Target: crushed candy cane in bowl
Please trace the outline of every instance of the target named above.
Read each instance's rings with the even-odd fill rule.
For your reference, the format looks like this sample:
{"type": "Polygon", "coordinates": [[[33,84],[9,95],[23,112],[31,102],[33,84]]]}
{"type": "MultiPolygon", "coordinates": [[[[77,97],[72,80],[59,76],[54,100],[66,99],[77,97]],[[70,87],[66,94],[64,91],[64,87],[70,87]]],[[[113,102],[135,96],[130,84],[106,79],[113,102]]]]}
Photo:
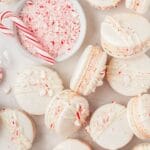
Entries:
{"type": "Polygon", "coordinates": [[[78,1],[74,0],[27,0],[23,5],[17,16],[13,12],[9,11],[2,12],[0,16],[1,20],[0,27],[0,32],[11,35],[15,33],[3,24],[3,20],[8,19],[12,22],[16,29],[18,39],[22,46],[26,51],[34,56],[44,60],[52,64],[65,60],[72,56],[80,47],[84,39],[86,32],[86,19],[83,11],[78,1]]]}

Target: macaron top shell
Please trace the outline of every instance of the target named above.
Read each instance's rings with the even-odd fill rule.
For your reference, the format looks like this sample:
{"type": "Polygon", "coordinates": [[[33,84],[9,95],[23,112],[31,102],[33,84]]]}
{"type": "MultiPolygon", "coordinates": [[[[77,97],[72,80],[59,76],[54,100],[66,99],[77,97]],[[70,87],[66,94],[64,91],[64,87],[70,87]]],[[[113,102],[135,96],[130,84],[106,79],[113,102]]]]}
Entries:
{"type": "Polygon", "coordinates": [[[87,145],[79,140],[75,139],[69,139],[65,140],[65,141],[61,143],[52,150],[91,150],[91,148],[87,145]]]}
{"type": "Polygon", "coordinates": [[[140,144],[134,147],[132,150],[150,150],[150,143],[144,143],[140,144]]]}
{"type": "Polygon", "coordinates": [[[32,66],[27,68],[26,68],[19,73],[16,80],[14,87],[14,93],[17,101],[21,108],[27,112],[31,114],[37,115],[41,115],[44,114],[46,108],[49,103],[53,97],[54,96],[59,92],[63,90],[63,87],[62,82],[60,78],[56,72],[46,67],[42,66],[32,66]]]}
{"type": "Polygon", "coordinates": [[[31,148],[32,147],[32,143],[34,139],[35,135],[35,126],[33,122],[27,115],[22,112],[18,110],[13,110],[8,108],[0,111],[1,126],[0,143],[0,147],[6,148],[11,147],[11,150],[27,150],[31,148]]]}
{"type": "Polygon", "coordinates": [[[150,29],[150,25],[149,21],[145,18],[139,15],[130,13],[124,13],[120,14],[111,16],[106,16],[101,26],[101,31],[102,43],[103,41],[107,44],[110,45],[110,49],[109,50],[105,49],[111,56],[119,58],[127,58],[146,51],[150,48],[150,32],[149,27],[150,29]],[[116,48],[111,48],[111,46],[114,47],[116,48]],[[141,27],[145,27],[141,29],[141,27]]]}
{"type": "Polygon", "coordinates": [[[113,7],[119,6],[118,5],[121,0],[86,0],[90,2],[88,3],[90,3],[97,8],[99,8],[103,10],[112,8],[113,7]]]}
{"type": "Polygon", "coordinates": [[[55,97],[54,98],[50,103],[46,111],[45,116],[45,123],[48,128],[52,130],[52,129],[56,131],[55,132],[65,137],[67,137],[71,135],[83,126],[86,122],[86,120],[89,115],[89,105],[86,99],[78,95],[70,90],[64,90],[55,97]]]}
{"type": "Polygon", "coordinates": [[[103,85],[103,79],[105,75],[106,64],[107,60],[107,55],[106,53],[102,51],[100,47],[96,46],[89,45],[85,50],[81,56],[78,63],[76,68],[71,79],[70,84],[70,88],[74,91],[79,93],[83,95],[88,95],[95,91],[96,87],[103,85]]]}
{"type": "Polygon", "coordinates": [[[145,54],[138,57],[131,59],[125,60],[117,59],[113,58],[110,62],[107,69],[107,79],[111,87],[116,91],[121,94],[128,96],[135,96],[145,92],[150,88],[150,58],[146,55],[145,54]]]}
{"type": "Polygon", "coordinates": [[[90,122],[88,129],[91,136],[94,141],[98,144],[104,148],[108,149],[112,149],[112,150],[121,148],[124,146],[132,139],[133,135],[133,134],[128,125],[127,121],[126,112],[126,108],[123,106],[119,104],[115,103],[110,103],[112,104],[108,104],[104,105],[98,109],[96,110],[91,119],[90,122]]]}

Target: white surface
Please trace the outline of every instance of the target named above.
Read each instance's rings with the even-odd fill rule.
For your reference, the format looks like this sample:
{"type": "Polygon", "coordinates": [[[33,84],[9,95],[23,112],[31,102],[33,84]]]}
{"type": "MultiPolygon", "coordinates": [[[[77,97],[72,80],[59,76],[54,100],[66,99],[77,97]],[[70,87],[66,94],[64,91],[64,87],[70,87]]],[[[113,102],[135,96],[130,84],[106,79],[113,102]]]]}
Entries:
{"type": "MultiPolygon", "coordinates": [[[[122,6],[119,7],[119,8],[108,11],[103,12],[92,7],[84,0],[79,0],[82,5],[85,11],[88,23],[87,33],[86,38],[81,48],[78,53],[69,59],[56,65],[57,66],[53,67],[61,76],[64,82],[65,87],[68,88],[69,86],[69,81],[71,77],[73,70],[74,70],[79,57],[86,46],[90,44],[100,44],[100,24],[106,14],[114,14],[120,12],[126,12],[125,6],[123,1],[122,6]]],[[[0,107],[8,106],[9,107],[14,108],[18,107],[13,95],[13,92],[7,95],[4,92],[4,90],[9,88],[9,85],[12,85],[13,83],[18,69],[29,64],[33,64],[36,63],[32,61],[21,53],[22,49],[16,42],[16,40],[2,35],[0,37],[0,57],[2,56],[2,52],[6,50],[8,51],[10,60],[5,62],[4,64],[6,69],[6,78],[2,85],[0,85],[0,107]]],[[[44,120],[43,116],[40,117],[33,117],[36,122],[37,126],[37,134],[32,150],[50,150],[61,141],[64,139],[54,133],[50,133],[44,124],[44,120]]],[[[105,80],[104,85],[96,90],[96,92],[87,97],[91,105],[90,104],[91,110],[92,112],[101,105],[115,100],[116,101],[121,103],[122,104],[127,104],[127,103],[129,99],[128,97],[122,96],[112,90],[105,80]]],[[[91,144],[94,150],[104,150],[98,146],[93,142],[91,140],[84,130],[81,132],[74,136],[77,137],[82,137],[80,138],[90,143],[91,144]]],[[[142,143],[142,141],[138,140],[135,138],[129,143],[130,144],[121,150],[130,150],[135,144],[139,142],[142,143]]],[[[0,5],[0,12],[2,9],[6,9],[8,8],[0,5]]],[[[150,11],[146,16],[150,19],[150,11]]],[[[17,8],[18,7],[14,6],[13,9],[17,8]]],[[[141,29],[143,28],[142,26],[141,29]]]]}

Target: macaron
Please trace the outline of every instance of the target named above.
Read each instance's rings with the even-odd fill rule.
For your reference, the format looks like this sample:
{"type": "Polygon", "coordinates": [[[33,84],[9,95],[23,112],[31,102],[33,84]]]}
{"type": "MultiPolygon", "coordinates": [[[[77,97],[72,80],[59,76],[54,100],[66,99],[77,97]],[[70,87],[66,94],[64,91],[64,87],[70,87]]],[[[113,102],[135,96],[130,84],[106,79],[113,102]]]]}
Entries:
{"type": "Polygon", "coordinates": [[[51,130],[55,131],[58,134],[65,137],[69,137],[70,136],[74,133],[78,131],[81,127],[85,125],[86,122],[89,115],[89,105],[87,100],[74,92],[73,92],[70,90],[65,90],[61,92],[56,96],[53,99],[50,103],[46,111],[45,116],[45,123],[47,127],[51,130]]]}
{"type": "Polygon", "coordinates": [[[133,136],[132,130],[129,128],[127,120],[126,109],[124,106],[116,103],[111,103],[102,106],[96,110],[91,118],[88,128],[87,128],[89,133],[93,140],[94,141],[100,146],[106,149],[115,150],[115,149],[119,149],[123,147],[128,144],[131,140],[133,136]]]}
{"type": "Polygon", "coordinates": [[[44,114],[47,106],[51,100],[55,95],[63,90],[63,86],[62,81],[57,73],[51,69],[48,68],[43,66],[32,66],[30,67],[24,68],[23,70],[18,73],[14,86],[14,94],[17,102],[20,107],[25,111],[31,114],[36,115],[40,115],[44,114]]]}
{"type": "Polygon", "coordinates": [[[4,149],[7,150],[11,149],[12,150],[27,150],[31,149],[34,139],[36,130],[35,129],[35,125],[34,123],[24,112],[17,110],[6,108],[7,109],[2,109],[0,112],[1,129],[0,136],[0,147],[4,150],[4,149]]]}
{"type": "Polygon", "coordinates": [[[105,75],[106,64],[107,60],[107,55],[105,52],[104,53],[100,47],[96,46],[89,45],[85,50],[79,60],[75,70],[72,76],[70,83],[70,88],[74,91],[85,96],[90,94],[95,91],[96,87],[104,85],[103,84],[103,79],[105,75]]]}
{"type": "Polygon", "coordinates": [[[128,96],[134,96],[147,92],[150,87],[150,59],[146,54],[142,55],[132,59],[125,59],[127,60],[113,58],[110,62],[107,69],[107,79],[111,87],[117,92],[123,95],[128,96]]]}
{"type": "Polygon", "coordinates": [[[142,14],[146,13],[149,9],[150,7],[150,1],[148,0],[126,0],[126,7],[130,9],[135,12],[142,14]]]}
{"type": "Polygon", "coordinates": [[[105,51],[111,56],[124,59],[139,55],[142,53],[146,52],[150,47],[150,24],[148,20],[142,16],[136,14],[130,13],[121,13],[123,14],[119,14],[111,16],[106,16],[101,26],[101,43],[104,50],[105,51]],[[141,31],[141,27],[143,27],[142,29],[141,31]]]}
{"type": "Polygon", "coordinates": [[[90,4],[99,9],[104,10],[113,8],[118,6],[121,1],[122,0],[87,0],[90,4]]]}
{"type": "Polygon", "coordinates": [[[132,130],[136,136],[140,139],[150,139],[150,94],[146,94],[136,97],[132,98],[129,102],[127,108],[127,114],[129,125],[132,130]]]}
{"type": "Polygon", "coordinates": [[[68,139],[63,142],[59,144],[58,143],[58,147],[57,145],[53,150],[91,150],[91,149],[88,145],[84,143],[79,140],[75,139],[68,139]]]}
{"type": "Polygon", "coordinates": [[[135,146],[132,150],[150,150],[150,143],[141,143],[143,144],[139,144],[135,146]]]}

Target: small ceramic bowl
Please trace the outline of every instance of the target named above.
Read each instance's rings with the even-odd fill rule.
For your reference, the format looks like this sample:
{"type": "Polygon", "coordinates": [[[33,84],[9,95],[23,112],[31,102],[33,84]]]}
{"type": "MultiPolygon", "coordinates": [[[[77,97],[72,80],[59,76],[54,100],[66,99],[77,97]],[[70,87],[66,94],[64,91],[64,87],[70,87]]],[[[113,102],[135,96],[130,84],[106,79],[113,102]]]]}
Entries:
{"type": "MultiPolygon", "coordinates": [[[[77,10],[79,14],[80,24],[81,28],[80,26],[80,31],[79,36],[76,42],[71,50],[69,51],[66,50],[66,51],[67,52],[62,55],[56,57],[56,62],[61,62],[71,57],[72,56],[78,51],[84,40],[86,33],[87,26],[85,14],[82,7],[81,7],[80,3],[76,0],[70,0],[71,2],[77,10]]],[[[28,50],[27,50],[22,46],[25,52],[25,53],[29,53],[27,54],[25,54],[29,56],[29,57],[33,57],[30,59],[33,59],[41,62],[41,59],[39,58],[37,58],[28,52],[28,50]],[[28,54],[30,54],[30,56],[29,55],[28,54]]],[[[21,5],[21,6],[17,12],[18,12],[18,16],[19,14],[22,9],[24,5],[24,1],[21,5]]],[[[17,38],[19,42],[20,45],[22,43],[20,42],[18,34],[17,35],[18,38],[17,38]]],[[[43,60],[42,61],[43,63],[43,60]]]]}

